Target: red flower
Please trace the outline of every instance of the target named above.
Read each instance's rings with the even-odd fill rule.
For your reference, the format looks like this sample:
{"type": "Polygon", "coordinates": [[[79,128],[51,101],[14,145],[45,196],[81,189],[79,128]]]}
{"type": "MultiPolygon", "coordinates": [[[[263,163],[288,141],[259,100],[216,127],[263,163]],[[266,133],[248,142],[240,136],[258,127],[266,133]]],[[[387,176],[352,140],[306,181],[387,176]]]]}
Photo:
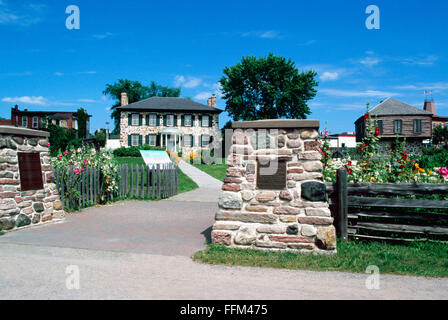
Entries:
{"type": "Polygon", "coordinates": [[[378,127],[376,127],[375,132],[375,136],[379,136],[380,132],[380,128],[378,127]]]}
{"type": "Polygon", "coordinates": [[[366,119],[370,117],[370,114],[369,113],[365,113],[363,117],[365,118],[363,119],[366,119]]]}

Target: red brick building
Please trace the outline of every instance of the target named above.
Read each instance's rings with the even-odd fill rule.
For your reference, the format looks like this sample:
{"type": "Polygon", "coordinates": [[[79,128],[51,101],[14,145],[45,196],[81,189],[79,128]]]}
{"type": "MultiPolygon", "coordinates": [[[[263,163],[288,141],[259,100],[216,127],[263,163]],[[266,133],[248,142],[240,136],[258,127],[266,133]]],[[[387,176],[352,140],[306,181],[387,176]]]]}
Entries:
{"type": "MultiPolygon", "coordinates": [[[[19,127],[23,127],[33,129],[38,129],[43,120],[47,118],[54,124],[58,125],[63,128],[72,129],[78,130],[78,121],[76,112],[47,111],[29,111],[26,109],[20,110],[17,105],[11,109],[11,120],[6,120],[4,125],[10,125],[19,127]]],[[[89,128],[90,116],[89,114],[87,122],[87,135],[89,132],[89,128]]]]}

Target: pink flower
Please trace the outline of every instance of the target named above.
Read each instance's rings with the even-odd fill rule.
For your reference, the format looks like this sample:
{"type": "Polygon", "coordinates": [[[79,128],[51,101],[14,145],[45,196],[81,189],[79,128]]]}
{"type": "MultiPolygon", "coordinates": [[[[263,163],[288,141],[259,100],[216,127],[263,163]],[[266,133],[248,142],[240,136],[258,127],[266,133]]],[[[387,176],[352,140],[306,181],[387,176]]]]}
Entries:
{"type": "Polygon", "coordinates": [[[62,155],[59,155],[58,158],[60,161],[62,159],[62,155]]]}
{"type": "Polygon", "coordinates": [[[89,161],[88,159],[84,159],[83,161],[83,165],[86,166],[88,165],[89,161]]]}
{"type": "Polygon", "coordinates": [[[439,172],[444,178],[448,178],[448,169],[446,168],[441,168],[440,167],[439,172]]]}
{"type": "Polygon", "coordinates": [[[68,156],[69,152],[67,149],[64,153],[64,155],[68,156]]]}
{"type": "Polygon", "coordinates": [[[73,172],[77,175],[81,174],[80,173],[80,170],[76,168],[72,170],[74,171],[73,172]]]}
{"type": "Polygon", "coordinates": [[[81,172],[85,171],[84,170],[84,168],[81,168],[81,172]]]}
{"type": "Polygon", "coordinates": [[[49,148],[51,144],[49,143],[47,143],[47,147],[49,148]]]}

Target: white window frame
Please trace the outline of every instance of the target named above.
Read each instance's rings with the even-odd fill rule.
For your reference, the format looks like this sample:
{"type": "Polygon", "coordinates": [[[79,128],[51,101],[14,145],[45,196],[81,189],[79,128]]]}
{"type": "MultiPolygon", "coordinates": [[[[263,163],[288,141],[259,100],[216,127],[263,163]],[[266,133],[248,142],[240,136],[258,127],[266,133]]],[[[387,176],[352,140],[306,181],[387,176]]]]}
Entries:
{"type": "Polygon", "coordinates": [[[28,127],[28,116],[22,116],[22,127],[26,127],[24,128],[28,127]]]}
{"type": "Polygon", "coordinates": [[[131,137],[131,146],[139,146],[139,135],[136,134],[132,134],[131,137]]]}
{"type": "Polygon", "coordinates": [[[174,124],[174,115],[170,114],[168,116],[167,114],[167,119],[166,121],[167,127],[172,127],[176,126],[174,124]]]}
{"type": "Polygon", "coordinates": [[[38,128],[39,126],[39,118],[37,116],[33,116],[32,119],[32,127],[34,128],[38,128]]]}
{"type": "Polygon", "coordinates": [[[204,115],[203,114],[202,119],[201,127],[209,127],[210,117],[209,115],[204,115]],[[205,120],[205,119],[207,119],[206,123],[205,120]],[[205,123],[206,125],[203,124],[205,123]]]}
{"type": "Polygon", "coordinates": [[[208,147],[210,144],[210,135],[202,135],[201,138],[201,147],[208,147]],[[204,143],[204,138],[205,138],[208,137],[208,140],[205,141],[209,141],[205,144],[204,143]]]}
{"type": "Polygon", "coordinates": [[[184,135],[184,146],[187,147],[193,147],[193,136],[191,135],[184,135]],[[188,138],[189,140],[186,139],[188,138]],[[188,141],[188,145],[187,143],[188,141]]]}
{"type": "Polygon", "coordinates": [[[157,126],[157,114],[149,114],[149,124],[146,124],[153,127],[157,126]]]}
{"type": "Polygon", "coordinates": [[[189,114],[185,115],[184,116],[184,125],[188,127],[192,127],[193,125],[193,116],[189,114]],[[189,118],[189,123],[187,122],[187,118],[189,118]]]}
{"type": "Polygon", "coordinates": [[[131,125],[134,126],[139,126],[140,122],[140,115],[136,113],[133,113],[131,116],[131,125]]]}
{"type": "Polygon", "coordinates": [[[157,142],[157,135],[153,134],[151,134],[150,136],[149,134],[148,141],[149,145],[152,146],[156,146],[157,142]]]}

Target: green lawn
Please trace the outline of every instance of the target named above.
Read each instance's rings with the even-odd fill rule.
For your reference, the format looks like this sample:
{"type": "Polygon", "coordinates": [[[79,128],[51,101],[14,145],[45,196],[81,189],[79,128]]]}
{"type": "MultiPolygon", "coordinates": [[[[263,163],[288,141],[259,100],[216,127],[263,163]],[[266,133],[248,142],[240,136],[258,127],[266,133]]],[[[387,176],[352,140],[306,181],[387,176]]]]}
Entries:
{"type": "Polygon", "coordinates": [[[195,261],[210,264],[276,268],[313,270],[320,271],[334,271],[364,273],[369,265],[377,265],[381,274],[391,274],[425,276],[432,277],[448,277],[448,254],[447,245],[442,243],[413,243],[409,245],[396,245],[374,242],[363,242],[349,241],[348,243],[338,242],[338,255],[313,255],[288,252],[278,252],[229,248],[222,246],[210,245],[204,250],[196,253],[192,256],[195,261]]]}
{"type": "Polygon", "coordinates": [[[225,164],[214,164],[210,165],[202,164],[194,164],[195,167],[203,171],[217,179],[221,181],[223,181],[226,177],[226,170],[229,166],[225,164]]]}
{"type": "MultiPolygon", "coordinates": [[[[179,169],[178,184],[178,194],[182,193],[196,189],[198,186],[193,180],[186,175],[179,169]]],[[[142,157],[116,157],[115,159],[117,160],[118,164],[127,164],[135,166],[136,165],[143,165],[145,164],[142,157]]]]}

